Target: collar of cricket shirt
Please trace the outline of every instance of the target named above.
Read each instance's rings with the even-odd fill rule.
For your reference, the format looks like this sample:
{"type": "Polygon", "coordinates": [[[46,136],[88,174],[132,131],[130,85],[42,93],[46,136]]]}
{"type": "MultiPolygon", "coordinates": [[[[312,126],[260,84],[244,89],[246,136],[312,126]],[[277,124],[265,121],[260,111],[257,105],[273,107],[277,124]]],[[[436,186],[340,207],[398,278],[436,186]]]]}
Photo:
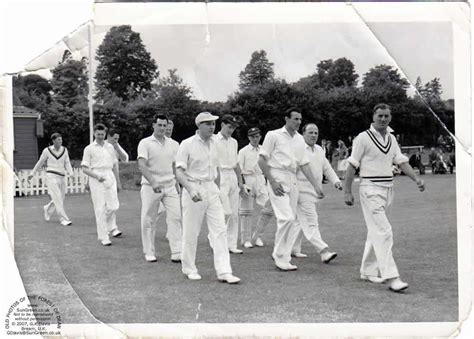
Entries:
{"type": "Polygon", "coordinates": [[[153,142],[158,142],[159,144],[163,145],[168,141],[166,140],[167,138],[168,137],[164,136],[163,142],[161,141],[157,138],[156,138],[154,134],[151,135],[152,139],[151,140],[155,141],[153,142]]]}
{"type": "MultiPolygon", "coordinates": [[[[371,124],[369,130],[373,132],[374,133],[375,133],[381,137],[381,135],[373,126],[373,124],[371,124]]],[[[387,133],[388,135],[394,132],[394,130],[389,126],[387,126],[387,133]]]]}

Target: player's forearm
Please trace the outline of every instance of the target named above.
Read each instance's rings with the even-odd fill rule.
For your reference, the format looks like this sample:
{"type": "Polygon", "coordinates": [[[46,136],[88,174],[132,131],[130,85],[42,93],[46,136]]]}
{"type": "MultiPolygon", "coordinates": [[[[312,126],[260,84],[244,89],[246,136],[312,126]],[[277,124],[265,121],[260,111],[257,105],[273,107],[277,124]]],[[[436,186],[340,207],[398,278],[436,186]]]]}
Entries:
{"type": "Polygon", "coordinates": [[[120,186],[121,184],[119,173],[118,164],[119,163],[115,163],[112,170],[113,170],[114,175],[116,179],[117,184],[120,186]]]}
{"type": "Polygon", "coordinates": [[[347,193],[352,193],[352,185],[355,175],[355,167],[350,163],[349,162],[345,175],[345,180],[344,191],[347,193]]]}
{"type": "Polygon", "coordinates": [[[275,180],[271,174],[270,172],[270,168],[267,163],[267,161],[264,157],[260,155],[258,159],[258,164],[264,175],[270,183],[275,182],[275,180]]]}
{"type": "Polygon", "coordinates": [[[129,158],[128,155],[122,147],[118,144],[116,144],[115,150],[116,150],[119,156],[120,161],[127,162],[128,162],[129,158]]]}
{"type": "Polygon", "coordinates": [[[399,164],[400,169],[409,177],[414,181],[418,183],[420,179],[419,178],[416,174],[413,169],[409,164],[408,162],[403,162],[405,163],[399,164]]]}
{"type": "Polygon", "coordinates": [[[238,163],[234,169],[235,173],[237,177],[238,185],[240,188],[243,184],[243,181],[242,176],[241,169],[239,164],[238,163]]]}
{"type": "Polygon", "coordinates": [[[44,164],[46,160],[45,158],[41,157],[34,167],[31,173],[30,174],[30,175],[34,175],[39,169],[39,168],[43,167],[44,164]]]}
{"type": "Polygon", "coordinates": [[[183,169],[178,167],[177,169],[176,167],[176,178],[179,183],[190,193],[192,189],[191,187],[191,183],[188,180],[185,174],[183,169]]]}
{"type": "Polygon", "coordinates": [[[309,164],[309,163],[302,166],[300,166],[300,168],[303,173],[313,186],[314,187],[316,191],[322,191],[322,184],[321,186],[322,180],[318,180],[318,179],[313,173],[309,164]]]}
{"type": "Polygon", "coordinates": [[[68,155],[65,162],[65,166],[66,170],[69,174],[72,174],[73,173],[73,169],[68,155]]]}
{"type": "Polygon", "coordinates": [[[138,164],[139,170],[145,179],[149,182],[152,187],[156,184],[154,181],[154,179],[149,169],[146,165],[147,164],[142,163],[141,159],[139,159],[138,164]]]}
{"type": "Polygon", "coordinates": [[[92,170],[85,166],[82,166],[82,170],[84,174],[88,175],[90,177],[98,180],[99,179],[99,175],[98,175],[92,171],[92,170]]]}
{"type": "Polygon", "coordinates": [[[334,185],[335,184],[340,181],[338,176],[332,167],[327,159],[324,159],[323,171],[323,175],[327,178],[330,183],[334,185]]]}

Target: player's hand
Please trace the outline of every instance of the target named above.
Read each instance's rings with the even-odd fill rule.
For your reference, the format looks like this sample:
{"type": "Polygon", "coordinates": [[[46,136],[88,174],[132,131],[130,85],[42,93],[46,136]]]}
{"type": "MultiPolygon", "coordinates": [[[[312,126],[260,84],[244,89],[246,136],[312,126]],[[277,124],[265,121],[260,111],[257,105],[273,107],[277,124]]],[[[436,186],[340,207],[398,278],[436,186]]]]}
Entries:
{"type": "Polygon", "coordinates": [[[202,201],[202,197],[201,197],[200,193],[194,190],[193,189],[190,193],[191,198],[193,202],[197,202],[202,201]]]}
{"type": "Polygon", "coordinates": [[[425,185],[423,180],[422,179],[418,179],[416,182],[417,185],[419,190],[421,191],[419,192],[423,192],[425,189],[425,185]]]}
{"type": "Polygon", "coordinates": [[[324,193],[321,188],[317,187],[319,188],[315,188],[316,194],[318,199],[323,199],[325,197],[324,193]]]}
{"type": "Polygon", "coordinates": [[[250,192],[250,189],[244,184],[240,186],[240,194],[242,197],[249,196],[250,192]]]}
{"type": "Polygon", "coordinates": [[[98,176],[97,179],[99,182],[104,182],[105,181],[105,177],[101,176],[98,176]]]}
{"type": "Polygon", "coordinates": [[[346,192],[344,195],[344,200],[346,205],[351,206],[354,204],[354,198],[351,192],[346,192]]]}
{"type": "Polygon", "coordinates": [[[336,182],[334,185],[334,186],[337,190],[341,191],[343,190],[343,186],[341,182],[336,182]]]}
{"type": "Polygon", "coordinates": [[[27,178],[27,181],[30,182],[33,177],[33,175],[29,175],[27,178]]]}
{"type": "Polygon", "coordinates": [[[275,181],[272,181],[271,183],[271,187],[273,191],[276,196],[282,196],[286,193],[285,192],[281,184],[275,181]]]}
{"type": "Polygon", "coordinates": [[[160,186],[159,185],[156,185],[152,186],[154,192],[157,193],[161,193],[162,191],[160,186]]]}

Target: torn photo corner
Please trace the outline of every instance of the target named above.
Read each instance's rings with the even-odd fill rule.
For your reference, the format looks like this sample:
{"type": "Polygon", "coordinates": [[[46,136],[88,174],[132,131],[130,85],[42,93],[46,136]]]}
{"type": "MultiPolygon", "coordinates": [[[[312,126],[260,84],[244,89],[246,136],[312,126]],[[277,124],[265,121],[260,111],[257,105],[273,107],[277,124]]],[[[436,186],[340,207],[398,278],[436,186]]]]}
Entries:
{"type": "MultiPolygon", "coordinates": [[[[27,64],[23,72],[1,78],[0,103],[2,134],[2,243],[9,270],[2,295],[5,333],[75,336],[254,337],[414,336],[447,337],[463,331],[461,325],[470,314],[472,295],[471,203],[472,151],[470,11],[467,3],[127,3],[96,2],[93,21],[86,23],[27,64]],[[377,241],[373,228],[381,214],[374,206],[374,222],[366,221],[359,191],[366,181],[360,175],[353,186],[354,206],[344,205],[344,193],[333,188],[333,182],[323,183],[325,198],[317,202],[313,228],[290,222],[292,227],[304,227],[290,260],[299,270],[286,272],[275,269],[274,254],[275,233],[284,226],[279,213],[267,213],[267,223],[260,231],[260,244],[245,245],[246,231],[237,231],[238,247],[245,251],[241,256],[229,246],[233,274],[241,279],[239,285],[220,283],[214,267],[212,241],[214,235],[203,222],[197,244],[196,263],[201,279],[196,282],[182,273],[187,269],[178,260],[180,238],[174,242],[172,203],[165,198],[148,213],[141,212],[147,198],[136,158],[145,158],[137,149],[141,140],[155,133],[156,114],[164,114],[173,121],[172,138],[179,143],[196,133],[195,115],[206,111],[221,117],[231,113],[239,123],[233,135],[240,150],[249,143],[248,130],[261,132],[262,143],[267,132],[285,125],[284,111],[289,108],[302,112],[302,126],[314,122],[336,180],[345,184],[344,153],[354,149],[354,137],[370,128],[376,103],[389,104],[394,138],[426,187],[423,193],[398,166],[393,166],[393,202],[387,212],[390,230],[381,230],[377,241]],[[96,123],[102,123],[114,131],[127,161],[119,161],[120,193],[115,225],[109,228],[111,245],[97,238],[97,190],[82,168],[96,123]],[[51,145],[53,133],[59,132],[73,167],[61,184],[66,197],[53,193],[50,162],[48,173],[37,166],[39,158],[61,159],[51,145]],[[393,256],[396,263],[390,274],[377,265],[377,260],[393,256]],[[410,287],[402,292],[393,293],[393,278],[399,275],[410,287]],[[154,239],[153,256],[142,248],[147,238],[154,239]],[[387,280],[383,284],[369,283],[370,272],[387,280]],[[324,253],[329,250],[338,253],[329,264],[324,253]],[[156,223],[156,228],[144,226],[146,217],[156,223]],[[59,210],[53,201],[63,201],[59,210]]],[[[244,229],[245,219],[255,228],[265,217],[265,208],[257,205],[249,216],[236,207],[229,220],[244,229]]],[[[300,220],[302,212],[289,210],[300,220]]]]}

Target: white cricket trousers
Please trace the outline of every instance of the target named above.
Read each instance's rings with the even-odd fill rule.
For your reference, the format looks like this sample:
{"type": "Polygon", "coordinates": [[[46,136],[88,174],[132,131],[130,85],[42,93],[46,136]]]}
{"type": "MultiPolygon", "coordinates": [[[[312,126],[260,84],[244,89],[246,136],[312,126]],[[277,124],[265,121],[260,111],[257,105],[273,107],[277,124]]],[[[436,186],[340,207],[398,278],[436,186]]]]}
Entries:
{"type": "Polygon", "coordinates": [[[108,233],[117,228],[116,221],[116,212],[119,207],[119,203],[117,191],[117,186],[115,177],[111,169],[93,169],[94,172],[106,178],[105,182],[99,182],[97,179],[90,177],[89,183],[94,210],[96,219],[98,239],[102,241],[110,239],[108,233]]]}
{"type": "Polygon", "coordinates": [[[297,205],[297,210],[298,220],[296,229],[298,233],[297,238],[293,247],[293,253],[300,253],[302,244],[303,236],[316,248],[319,253],[329,246],[324,242],[320,234],[318,218],[316,207],[317,202],[311,201],[299,201],[297,205]]]}
{"type": "Polygon", "coordinates": [[[263,207],[268,201],[268,195],[264,176],[261,174],[253,174],[251,175],[244,175],[245,185],[250,189],[250,195],[241,195],[239,210],[241,234],[241,243],[243,244],[247,241],[251,241],[252,233],[251,217],[255,208],[255,203],[263,207]]]}
{"type": "Polygon", "coordinates": [[[66,190],[66,181],[65,177],[52,173],[46,173],[46,180],[49,194],[52,200],[46,205],[47,213],[51,215],[55,212],[57,213],[61,221],[65,220],[69,220],[64,208],[64,202],[66,190]]]}
{"type": "Polygon", "coordinates": [[[361,274],[369,276],[378,276],[380,272],[380,277],[384,279],[394,278],[399,276],[398,270],[392,254],[393,240],[392,228],[386,216],[386,210],[393,201],[393,187],[384,187],[368,184],[370,185],[360,185],[360,201],[368,232],[360,270],[361,274]]]}
{"type": "Polygon", "coordinates": [[[221,198],[225,216],[227,231],[227,241],[229,249],[237,249],[239,228],[238,221],[239,195],[239,190],[237,178],[234,169],[221,169],[220,176],[220,186],[221,198]]]}
{"type": "Polygon", "coordinates": [[[198,238],[203,221],[205,216],[207,223],[209,232],[209,236],[212,246],[214,257],[214,265],[217,275],[228,273],[232,273],[230,262],[224,213],[220,197],[220,191],[216,184],[212,181],[204,181],[200,182],[193,182],[192,184],[201,195],[203,201],[193,202],[188,191],[183,189],[182,198],[183,228],[182,249],[182,272],[186,275],[199,272],[195,264],[198,238]]]}
{"type": "Polygon", "coordinates": [[[155,239],[156,229],[160,205],[163,204],[166,211],[167,234],[166,236],[169,242],[170,250],[172,255],[181,253],[182,242],[181,217],[180,200],[174,182],[162,188],[161,193],[155,193],[151,185],[143,184],[141,190],[141,200],[142,204],[141,217],[141,227],[143,251],[144,255],[155,255],[155,239]]]}
{"type": "Polygon", "coordinates": [[[294,228],[297,227],[296,222],[296,213],[298,197],[298,186],[296,176],[297,175],[289,171],[278,170],[271,167],[271,174],[276,181],[281,184],[285,192],[284,196],[276,196],[269,182],[267,184],[270,201],[277,221],[277,228],[275,236],[274,250],[272,255],[276,263],[289,263],[291,259],[291,251],[296,239],[297,233],[294,228]]]}

